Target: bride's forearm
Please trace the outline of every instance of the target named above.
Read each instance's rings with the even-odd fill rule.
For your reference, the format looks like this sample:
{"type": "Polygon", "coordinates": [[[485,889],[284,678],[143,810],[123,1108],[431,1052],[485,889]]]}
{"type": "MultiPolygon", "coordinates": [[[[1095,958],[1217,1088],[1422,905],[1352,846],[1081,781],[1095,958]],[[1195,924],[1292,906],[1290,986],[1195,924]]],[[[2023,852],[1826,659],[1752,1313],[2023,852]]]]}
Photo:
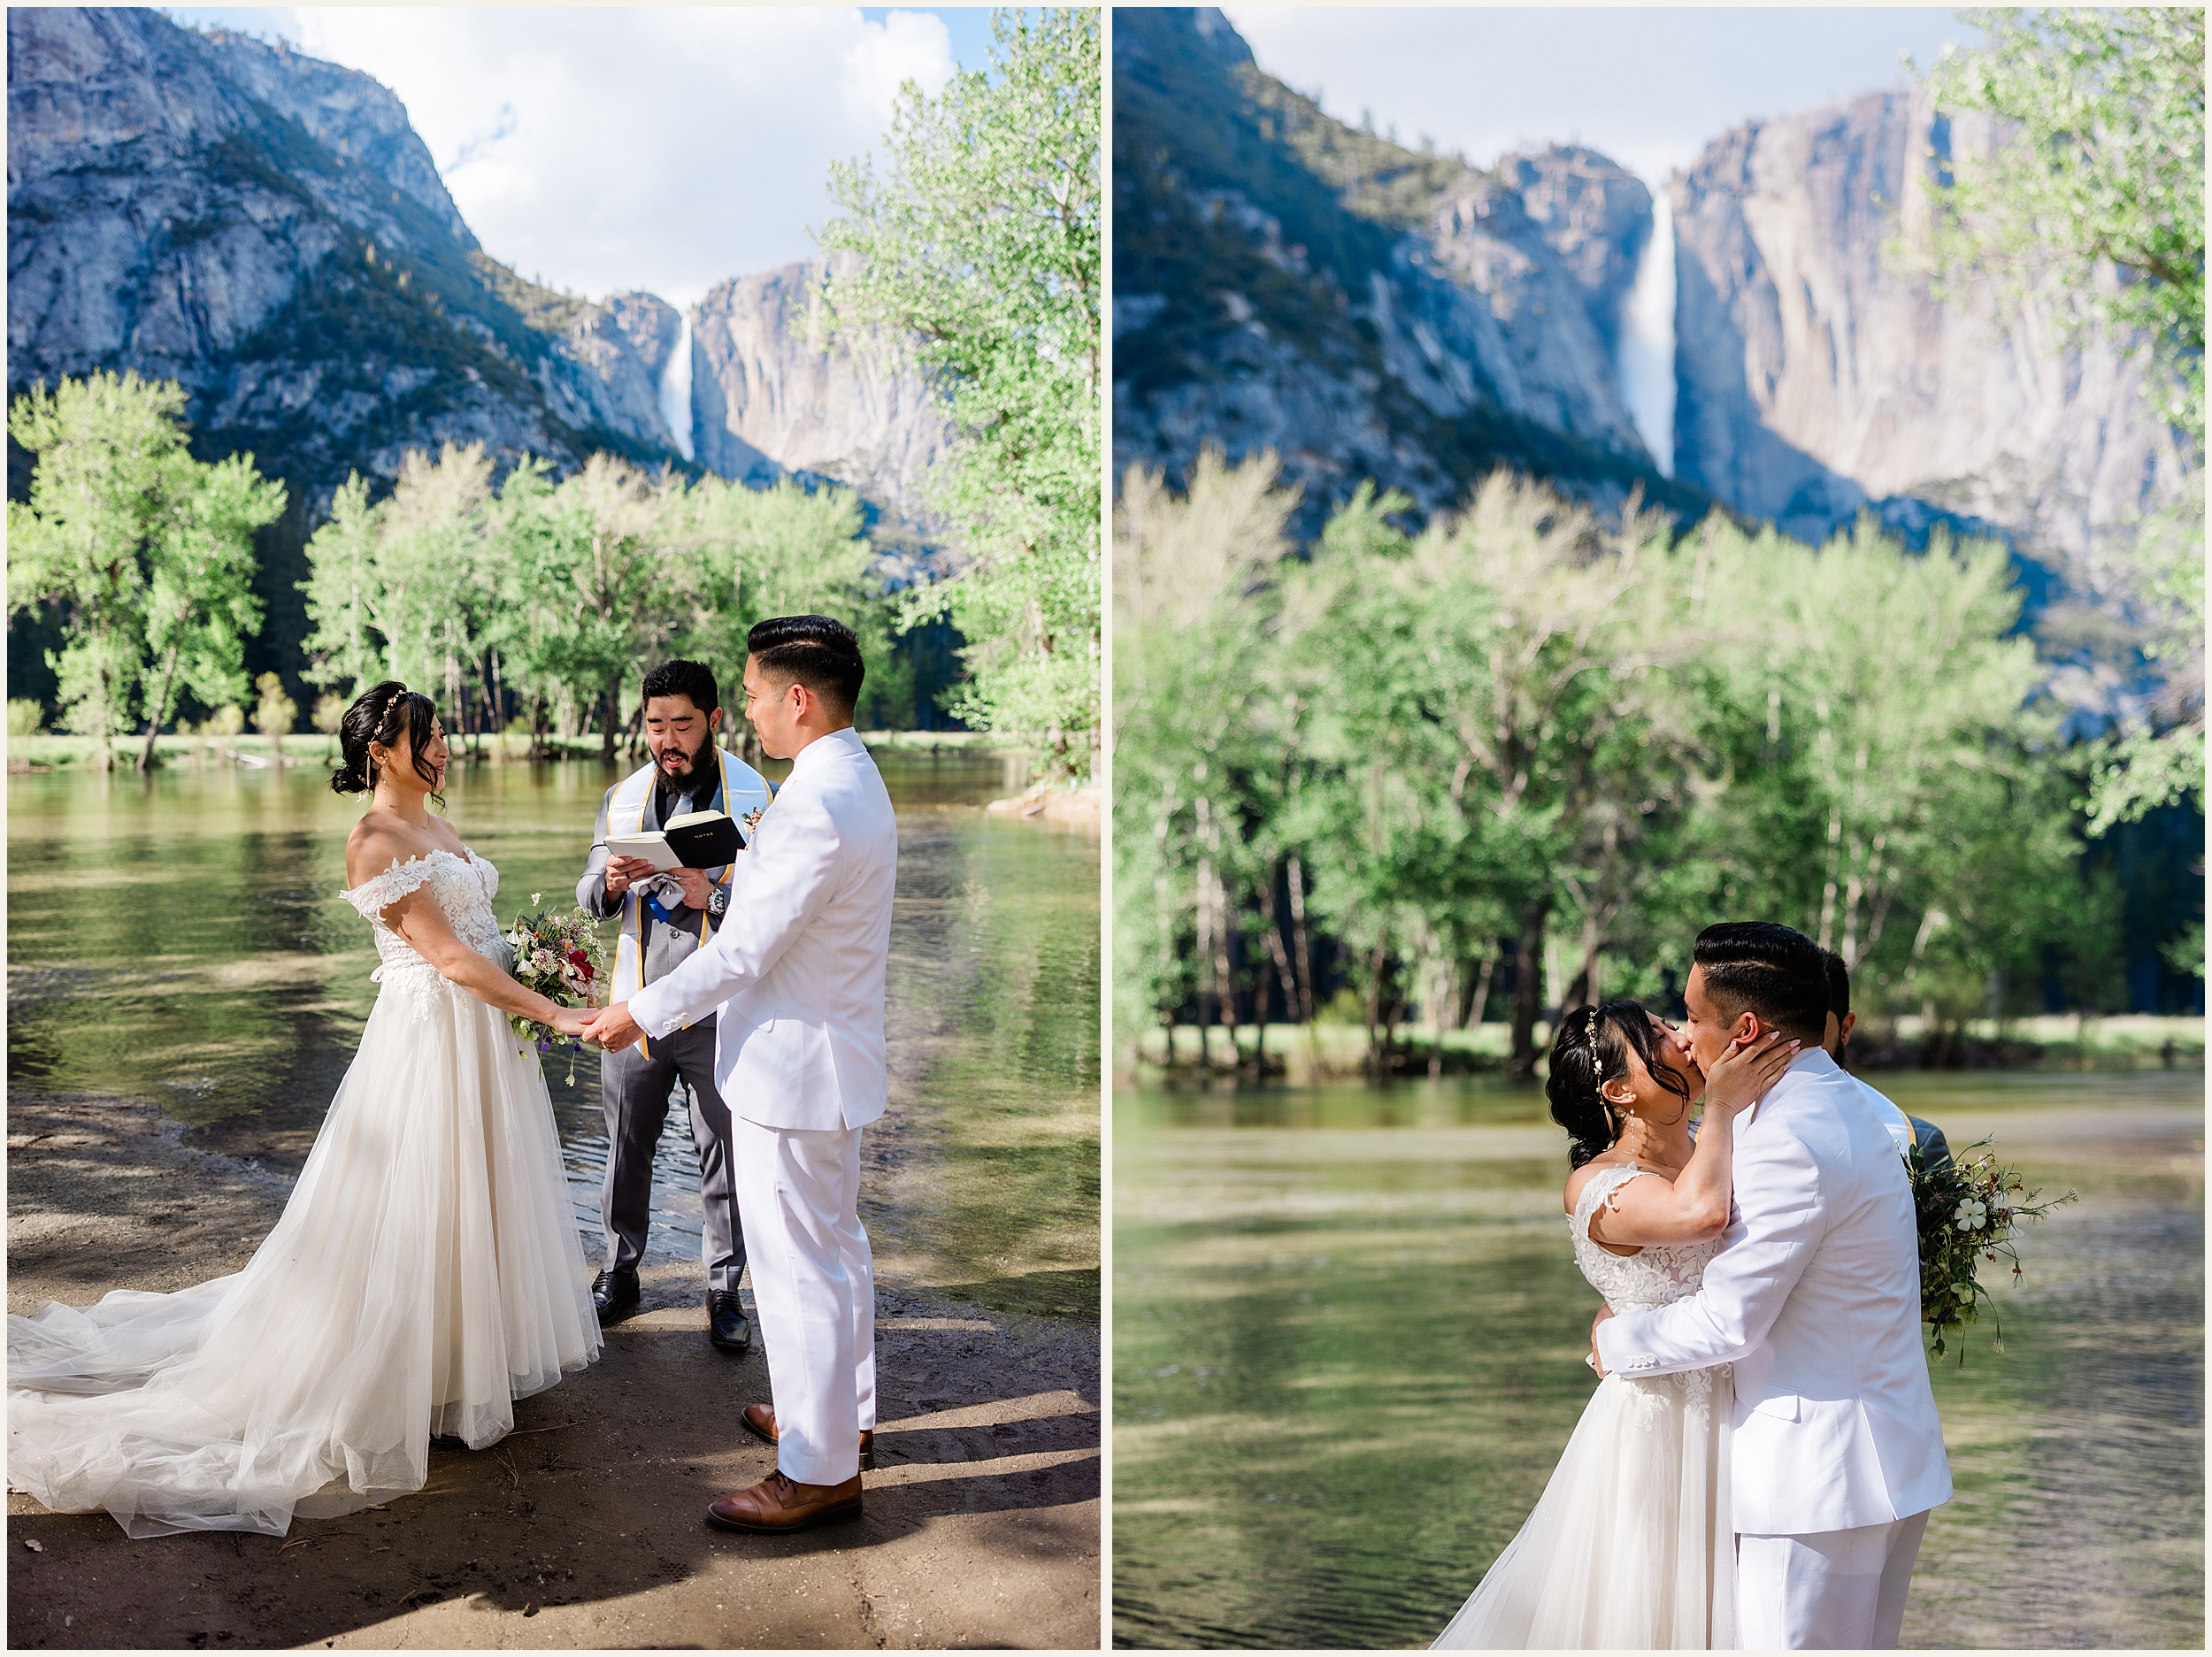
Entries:
{"type": "Polygon", "coordinates": [[[1722,1122],[1698,1134],[1692,1157],[1675,1183],[1676,1194],[1686,1217],[1710,1228],[1716,1235],[1726,1226],[1732,1197],[1732,1136],[1729,1124],[1722,1122]]]}
{"type": "Polygon", "coordinates": [[[435,962],[441,975],[481,1001],[502,1011],[549,1024],[562,1009],[548,997],[522,985],[489,958],[463,947],[457,947],[449,957],[435,962]]]}

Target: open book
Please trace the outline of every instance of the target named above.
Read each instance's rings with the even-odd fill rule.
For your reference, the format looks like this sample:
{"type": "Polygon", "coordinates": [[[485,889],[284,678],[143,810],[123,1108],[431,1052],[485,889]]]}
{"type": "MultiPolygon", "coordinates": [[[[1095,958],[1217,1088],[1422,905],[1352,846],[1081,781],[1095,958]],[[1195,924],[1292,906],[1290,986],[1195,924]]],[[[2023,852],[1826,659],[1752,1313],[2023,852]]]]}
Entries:
{"type": "Polygon", "coordinates": [[[730,863],[747,844],[739,824],[724,811],[708,810],[685,813],[672,818],[663,829],[626,835],[610,835],[606,844],[611,856],[646,859],[659,872],[681,867],[712,868],[730,863]]]}

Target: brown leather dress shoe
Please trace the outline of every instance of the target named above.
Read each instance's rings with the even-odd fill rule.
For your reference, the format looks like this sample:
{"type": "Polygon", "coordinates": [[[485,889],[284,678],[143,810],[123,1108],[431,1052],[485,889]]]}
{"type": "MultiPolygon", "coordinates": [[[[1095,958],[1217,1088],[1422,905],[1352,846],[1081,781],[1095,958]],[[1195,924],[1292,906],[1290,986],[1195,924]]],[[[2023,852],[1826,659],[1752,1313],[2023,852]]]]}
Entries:
{"type": "Polygon", "coordinates": [[[714,1501],[706,1513],[710,1523],[726,1530],[760,1533],[795,1532],[822,1524],[862,1517],[862,1482],[858,1475],[835,1485],[806,1484],[789,1480],[779,1470],[755,1486],[714,1501]]]}
{"type": "MultiPolygon", "coordinates": [[[[772,1406],[754,1402],[744,1407],[741,1417],[743,1425],[757,1437],[771,1444],[779,1442],[779,1434],[775,1414],[772,1406]]],[[[858,1466],[861,1471],[874,1470],[876,1466],[872,1430],[861,1431],[858,1466]]]]}

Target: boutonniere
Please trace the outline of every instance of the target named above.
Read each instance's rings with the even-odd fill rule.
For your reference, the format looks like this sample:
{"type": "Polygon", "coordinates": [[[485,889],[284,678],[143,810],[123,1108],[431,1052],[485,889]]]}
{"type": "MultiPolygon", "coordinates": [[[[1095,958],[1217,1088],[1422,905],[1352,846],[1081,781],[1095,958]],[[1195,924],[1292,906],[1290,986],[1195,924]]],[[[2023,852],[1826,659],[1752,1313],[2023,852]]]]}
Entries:
{"type": "Polygon", "coordinates": [[[749,840],[752,837],[768,806],[764,803],[745,813],[741,819],[749,840]]]}

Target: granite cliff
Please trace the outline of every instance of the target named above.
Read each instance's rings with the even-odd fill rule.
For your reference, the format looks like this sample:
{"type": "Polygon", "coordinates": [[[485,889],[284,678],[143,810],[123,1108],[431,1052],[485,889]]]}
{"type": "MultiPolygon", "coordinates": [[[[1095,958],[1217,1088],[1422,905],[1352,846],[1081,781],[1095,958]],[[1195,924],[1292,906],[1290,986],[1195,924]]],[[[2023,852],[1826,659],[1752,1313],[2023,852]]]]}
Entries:
{"type": "Polygon", "coordinates": [[[2186,460],[2141,393],[2140,368],[2100,330],[2062,340],[2048,303],[2005,302],[1988,282],[1959,281],[1939,298],[1913,257],[1930,219],[1935,172],[1958,156],[1985,153],[1998,137],[1985,118],[1941,119],[1923,94],[1880,93],[1723,134],[1673,186],[1677,247],[1677,472],[1748,515],[1815,541],[1868,505],[1906,529],[1944,518],[1999,527],[2029,556],[2062,563],[2178,487],[2186,460]]]}
{"type": "Polygon", "coordinates": [[[1217,443],[1233,456],[1272,448],[1306,495],[1301,523],[1310,530],[1365,478],[1405,490],[1425,512],[1449,507],[1481,473],[1502,464],[1553,477],[1578,491],[1616,502],[1635,487],[1686,513],[1709,502],[1660,476],[1629,418],[1613,364],[1617,318],[1650,226],[1649,193],[1627,172],[1588,150],[1554,149],[1479,171],[1455,158],[1409,150],[1329,119],[1315,103],[1260,72],[1226,19],[1211,9],[1141,9],[1117,13],[1115,51],[1115,433],[1117,464],[1155,464],[1179,482],[1202,444],[1217,443]]]}
{"type": "Polygon", "coordinates": [[[716,286],[692,311],[694,439],[699,463],[725,476],[755,479],[784,470],[837,479],[910,522],[926,517],[920,493],[926,466],[942,447],[945,433],[938,404],[918,372],[891,351],[830,341],[823,310],[824,264],[805,260],[761,274],[730,279],[716,286]]]}
{"type": "MultiPolygon", "coordinates": [[[[151,8],[12,8],[9,14],[9,392],[104,367],[181,382],[196,452],[211,458],[247,449],[291,491],[288,516],[265,536],[261,587],[270,618],[250,664],[297,676],[303,547],[337,486],[356,471],[381,487],[410,449],[480,441],[502,468],[531,453],[565,472],[603,449],[647,465],[685,464],[658,394],[689,321],[697,465],[758,484],[788,472],[849,483],[893,519],[889,539],[914,543],[919,472],[943,441],[941,426],[920,380],[881,354],[826,349],[814,322],[820,267],[802,265],[720,284],[687,318],[654,294],[626,292],[596,303],[530,283],[483,252],[396,96],[367,75],[232,33],[184,29],[151,8]]],[[[34,694],[44,687],[42,623],[28,618],[11,626],[11,669],[34,694]]],[[[27,457],[11,445],[11,491],[27,487],[27,457]]]]}
{"type": "Polygon", "coordinates": [[[349,471],[389,479],[406,449],[479,440],[504,463],[530,451],[567,466],[597,448],[649,461],[667,455],[672,437],[654,408],[652,373],[617,311],[534,287],[483,254],[396,97],[367,76],[233,34],[185,30],[151,9],[13,8],[9,14],[9,387],[105,367],[179,380],[189,390],[196,446],[208,454],[249,449],[304,503],[319,505],[349,471]]]}
{"type": "Polygon", "coordinates": [[[1346,127],[1263,73],[1219,12],[1154,9],[1116,15],[1116,441],[1117,464],[1154,463],[1177,481],[1207,442],[1238,456],[1272,447],[1308,495],[1299,525],[1308,533],[1364,478],[1407,491],[1424,512],[1449,507],[1480,472],[1506,464],[1609,504],[1634,485],[1684,517],[1720,506],[1816,541],[1868,507],[1916,540],[1934,524],[2002,532],[2023,555],[2056,566],[2177,488],[2191,458],[2146,403],[2131,353],[2094,330],[2067,339],[2045,303],[2003,304],[1989,285],[1956,281],[1940,296],[1913,260],[1939,169],[1999,140],[1987,122],[1941,120],[1921,95],[1886,92],[1723,134],[1670,189],[1676,227],[1675,476],[1661,481],[1623,403],[1619,364],[1622,307],[1652,233],[1653,203],[1644,184],[1599,154],[1571,148],[1504,157],[1486,172],[1346,127]]]}

